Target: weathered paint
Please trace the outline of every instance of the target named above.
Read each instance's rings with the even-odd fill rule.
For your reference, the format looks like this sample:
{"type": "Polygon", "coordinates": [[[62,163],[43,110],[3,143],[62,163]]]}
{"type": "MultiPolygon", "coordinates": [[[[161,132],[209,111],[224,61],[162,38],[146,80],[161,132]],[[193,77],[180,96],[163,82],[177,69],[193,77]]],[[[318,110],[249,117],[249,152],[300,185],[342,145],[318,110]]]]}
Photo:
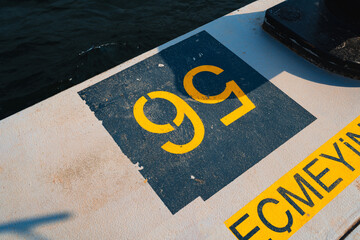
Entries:
{"type": "MultiPolygon", "coordinates": [[[[78,85],[1,121],[0,128],[0,239],[42,238],[56,239],[236,239],[223,223],[245,206],[356,118],[360,112],[360,82],[334,75],[312,66],[262,31],[261,26],[265,10],[281,1],[261,0],[221,18],[78,85]],[[141,174],[147,168],[125,155],[121,144],[117,143],[78,93],[135,65],[184,40],[202,32],[206,32],[262,76],[277,89],[312,115],[316,119],[250,168],[207,198],[197,197],[174,214],[169,210],[147,179],[141,174]]],[[[360,217],[360,178],[356,179],[293,235],[290,239],[339,239],[360,217]]],[[[225,128],[242,121],[260,108],[250,92],[239,86],[255,107],[237,120],[227,126],[219,120],[242,105],[236,95],[220,103],[206,104],[190,99],[190,95],[174,93],[194,109],[202,121],[206,118],[201,113],[202,108],[217,109],[222,104],[237,103],[236,107],[212,112],[221,127],[225,128]],[[202,106],[197,109],[193,106],[202,106]]],[[[160,138],[164,137],[164,142],[174,140],[160,134],[151,133],[137,125],[140,130],[156,138],[157,147],[161,150],[160,138]]],[[[204,185],[203,179],[191,172],[187,179],[204,185]]],[[[209,136],[204,122],[205,132],[203,141],[187,155],[200,149],[209,136]]],[[[158,62],[156,70],[166,68],[167,62],[158,62]]],[[[181,82],[188,71],[199,65],[195,65],[181,72],[181,82]]],[[[134,110],[132,105],[126,110],[117,114],[128,114],[134,110]]],[[[225,89],[225,83],[221,82],[222,90],[207,93],[215,95],[225,89]]],[[[175,109],[169,117],[169,124],[175,117],[175,109]]],[[[150,92],[143,91],[134,101],[150,92]]],[[[195,84],[200,93],[207,94],[200,87],[195,84]]],[[[223,68],[225,74],[229,70],[224,66],[212,65],[223,68]]],[[[163,85],[153,91],[163,91],[163,85]]],[[[172,105],[164,99],[164,104],[172,105]]],[[[237,79],[229,78],[225,82],[237,79]]],[[[211,79],[218,80],[217,76],[211,79]]],[[[154,122],[160,124],[167,122],[154,122]]]]}
{"type": "Polygon", "coordinates": [[[84,90],[79,93],[102,123],[126,156],[134,163],[138,162],[142,168],[141,173],[171,212],[175,213],[199,196],[206,200],[232,181],[315,120],[313,116],[207,33],[203,31],[168,48],[151,57],[146,59],[119,73],[84,90]],[[208,99],[198,94],[201,92],[209,96],[216,95],[208,99]],[[189,76],[194,76],[196,80],[189,84],[189,76]],[[246,109],[246,115],[235,111],[246,109]],[[234,90],[238,96],[230,93],[234,90]],[[157,67],[160,62],[164,67],[157,67]],[[192,175],[198,180],[191,180],[192,175]],[[164,101],[153,101],[158,98],[164,101]],[[175,128],[168,123],[173,123],[175,128]]]}

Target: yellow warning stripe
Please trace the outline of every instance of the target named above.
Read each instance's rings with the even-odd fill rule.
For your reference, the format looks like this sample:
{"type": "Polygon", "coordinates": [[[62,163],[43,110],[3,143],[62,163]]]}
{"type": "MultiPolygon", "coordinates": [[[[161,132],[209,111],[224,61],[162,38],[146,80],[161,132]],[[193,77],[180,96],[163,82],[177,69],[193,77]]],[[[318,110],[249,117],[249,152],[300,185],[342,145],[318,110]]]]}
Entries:
{"type": "Polygon", "coordinates": [[[298,230],[360,175],[360,115],[352,122],[328,141],[291,170],[227,220],[225,224],[233,233],[238,239],[265,240],[269,239],[276,240],[287,239],[298,230]]]}

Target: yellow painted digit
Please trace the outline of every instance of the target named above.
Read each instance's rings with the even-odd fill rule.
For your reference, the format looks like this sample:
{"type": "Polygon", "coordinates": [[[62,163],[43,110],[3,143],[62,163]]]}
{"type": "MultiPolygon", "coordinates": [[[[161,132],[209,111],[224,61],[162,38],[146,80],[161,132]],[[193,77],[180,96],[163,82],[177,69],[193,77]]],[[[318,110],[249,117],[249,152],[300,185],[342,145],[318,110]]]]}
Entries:
{"type": "Polygon", "coordinates": [[[226,87],[224,91],[218,95],[212,96],[207,96],[201,93],[194,87],[193,83],[193,79],[195,75],[201,72],[210,72],[219,75],[224,70],[218,67],[210,65],[203,65],[193,69],[188,72],[184,78],[184,87],[186,91],[193,99],[202,103],[210,104],[214,104],[219,103],[225,100],[233,93],[235,94],[238,99],[243,105],[232,112],[220,119],[224,125],[228,126],[229,125],[241,117],[255,108],[255,106],[236,83],[236,82],[232,80],[226,83],[226,87]]]}
{"type": "MultiPolygon", "coordinates": [[[[184,119],[185,114],[193,124],[194,130],[194,134],[193,138],[189,143],[182,145],[178,145],[173,143],[169,141],[162,145],[162,149],[168,152],[175,154],[183,154],[191,151],[200,145],[204,137],[205,131],[204,126],[200,118],[194,110],[183,100],[179,97],[171,93],[163,91],[156,91],[148,94],[150,99],[154,99],[159,98],[167,100],[175,106],[177,111],[177,115],[173,121],[176,126],[180,126],[184,119]]],[[[169,123],[161,125],[159,124],[155,124],[146,117],[144,113],[144,106],[147,101],[146,97],[142,97],[137,100],[134,106],[133,110],[134,116],[139,125],[146,130],[153,133],[159,133],[157,134],[167,133],[175,130],[169,123]]]]}

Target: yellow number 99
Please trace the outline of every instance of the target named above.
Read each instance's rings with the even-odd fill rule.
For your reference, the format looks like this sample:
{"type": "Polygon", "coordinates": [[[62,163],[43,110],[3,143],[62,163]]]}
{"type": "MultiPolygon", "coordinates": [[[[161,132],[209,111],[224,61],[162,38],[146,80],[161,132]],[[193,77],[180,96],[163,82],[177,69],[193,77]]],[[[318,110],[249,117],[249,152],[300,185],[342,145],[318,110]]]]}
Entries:
{"type": "MultiPolygon", "coordinates": [[[[173,121],[176,126],[180,126],[184,119],[185,114],[193,124],[194,130],[194,134],[193,138],[189,143],[182,145],[178,145],[173,143],[169,141],[163,144],[161,148],[168,152],[175,154],[183,154],[191,151],[200,145],[204,137],[205,131],[204,126],[200,118],[194,110],[183,100],[179,97],[171,93],[163,91],[156,91],[148,93],[149,99],[154,99],[159,98],[164,99],[172,103],[176,108],[177,114],[173,121]]],[[[161,125],[162,124],[155,124],[146,117],[144,113],[144,106],[147,101],[147,99],[143,96],[138,99],[134,106],[133,110],[134,116],[139,125],[144,129],[150,132],[155,133],[161,134],[170,132],[175,130],[169,123],[161,125]]]]}

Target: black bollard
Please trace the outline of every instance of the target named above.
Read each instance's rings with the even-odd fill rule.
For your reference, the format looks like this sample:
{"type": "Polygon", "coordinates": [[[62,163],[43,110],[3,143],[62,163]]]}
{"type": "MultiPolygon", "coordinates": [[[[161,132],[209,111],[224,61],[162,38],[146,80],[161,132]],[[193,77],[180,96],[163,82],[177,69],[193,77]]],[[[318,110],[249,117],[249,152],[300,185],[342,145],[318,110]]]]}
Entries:
{"type": "Polygon", "coordinates": [[[347,22],[350,24],[360,24],[360,1],[358,0],[325,0],[325,6],[329,9],[331,13],[339,19],[347,22]]]}
{"type": "Polygon", "coordinates": [[[288,0],[267,10],[264,18],[263,29],[297,53],[314,64],[320,67],[345,76],[356,79],[360,79],[360,0],[288,0]]]}

